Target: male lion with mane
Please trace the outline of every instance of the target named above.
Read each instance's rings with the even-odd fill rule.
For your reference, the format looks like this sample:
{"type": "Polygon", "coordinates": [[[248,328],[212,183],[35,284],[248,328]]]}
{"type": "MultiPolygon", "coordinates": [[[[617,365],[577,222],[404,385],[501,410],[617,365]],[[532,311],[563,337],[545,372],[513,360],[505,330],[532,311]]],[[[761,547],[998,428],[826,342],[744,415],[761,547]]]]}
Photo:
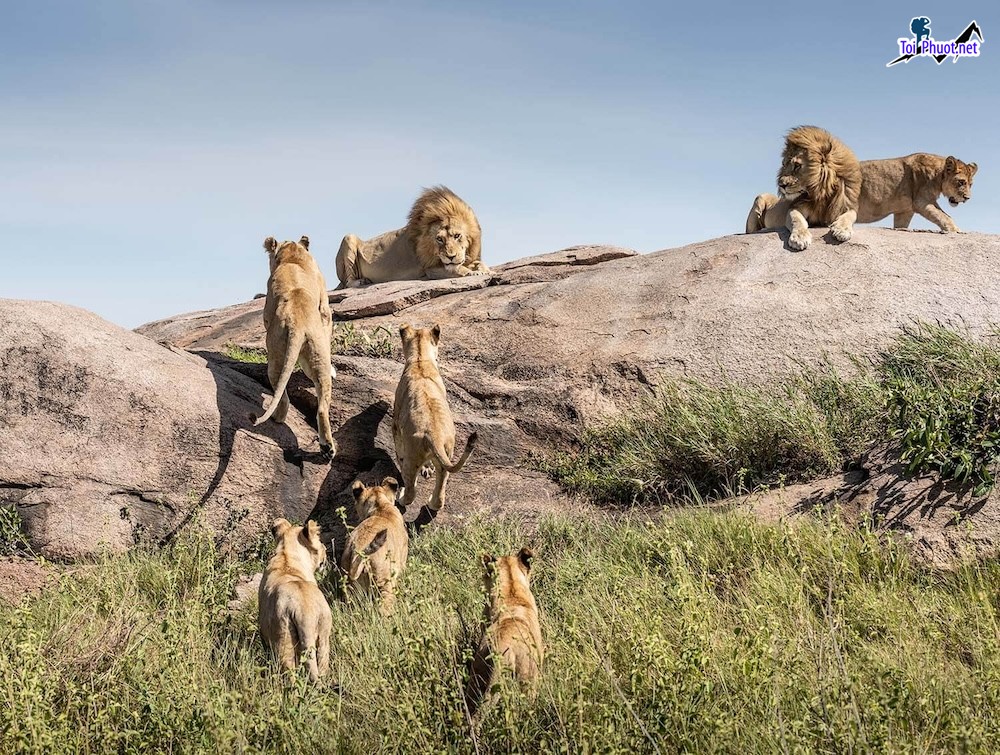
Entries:
{"type": "Polygon", "coordinates": [[[481,261],[481,229],[477,218],[470,206],[445,186],[436,186],[422,192],[411,208],[406,226],[365,241],[354,235],[345,235],[336,258],[337,275],[340,281],[338,289],[399,280],[441,279],[489,274],[491,270],[481,261]]]}
{"type": "Polygon", "coordinates": [[[815,126],[801,126],[788,132],[777,179],[780,198],[770,194],[758,195],[747,219],[746,233],[786,226],[791,232],[788,246],[797,252],[806,249],[812,241],[809,226],[829,226],[835,240],[843,242],[850,239],[857,216],[862,184],[861,167],[852,150],[828,132],[815,126]]]}

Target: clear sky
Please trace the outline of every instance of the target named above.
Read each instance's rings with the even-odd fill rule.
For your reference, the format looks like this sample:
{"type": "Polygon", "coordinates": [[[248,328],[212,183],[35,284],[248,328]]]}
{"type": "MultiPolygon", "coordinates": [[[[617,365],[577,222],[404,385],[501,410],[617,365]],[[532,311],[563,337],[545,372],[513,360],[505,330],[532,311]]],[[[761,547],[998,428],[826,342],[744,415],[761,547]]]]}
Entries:
{"type": "Polygon", "coordinates": [[[333,257],[347,232],[366,237],[400,226],[419,188],[444,182],[474,206],[484,228],[484,257],[489,264],[584,243],[613,243],[646,252],[741,231],[754,195],[773,188],[783,132],[804,122],[824,126],[852,146],[862,160],[928,150],[980,164],[972,201],[951,212],[960,228],[998,233],[1000,188],[1000,5],[988,2],[741,3],[456,1],[180,0],[3,1],[4,64],[0,65],[0,161],[0,296],[63,301],[83,306],[129,328],[168,315],[243,301],[264,290],[267,274],[263,237],[294,238],[307,233],[330,286],[337,285],[333,257]],[[935,39],[950,39],[976,18],[986,40],[981,58],[937,65],[923,58],[887,70],[914,15],[929,16],[935,39]]]}

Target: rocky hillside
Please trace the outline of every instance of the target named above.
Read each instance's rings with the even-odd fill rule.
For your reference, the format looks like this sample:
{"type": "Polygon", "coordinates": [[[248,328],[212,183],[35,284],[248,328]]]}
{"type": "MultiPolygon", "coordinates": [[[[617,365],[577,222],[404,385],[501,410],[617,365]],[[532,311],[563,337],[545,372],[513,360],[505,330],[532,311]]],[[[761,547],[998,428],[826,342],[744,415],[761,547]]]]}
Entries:
{"type": "MultiPolygon", "coordinates": [[[[737,235],[646,255],[614,247],[579,247],[501,265],[491,277],[388,284],[330,293],[339,332],[373,340],[376,348],[349,348],[337,357],[332,418],[340,453],[328,468],[315,457],[315,437],[306,420],[315,411],[310,383],[299,373],[291,381],[295,412],[289,426],[250,427],[264,395],[265,367],[229,359],[230,346],[263,347],[262,300],[156,321],[129,333],[73,308],[50,304],[4,301],[0,310],[5,380],[0,398],[0,502],[16,502],[34,545],[50,556],[73,558],[102,546],[124,547],[140,534],[164,537],[198,510],[217,529],[222,544],[245,546],[278,511],[300,519],[311,513],[332,524],[332,511],[347,501],[346,489],[357,474],[370,481],[395,472],[390,429],[393,391],[401,369],[396,332],[400,323],[442,324],[441,365],[459,425],[459,444],[474,427],[482,439],[466,470],[453,477],[442,523],[477,512],[514,511],[529,518],[551,509],[583,509],[533,468],[532,457],[571,443],[585,424],[653,386],[664,375],[731,376],[758,382],[824,356],[873,352],[910,319],[961,321],[977,331],[1000,319],[1000,237],[973,234],[953,235],[860,228],[851,243],[833,246],[820,239],[805,253],[789,253],[777,234],[737,235]]],[[[912,529],[925,514],[909,511],[899,524],[912,529]]]]}

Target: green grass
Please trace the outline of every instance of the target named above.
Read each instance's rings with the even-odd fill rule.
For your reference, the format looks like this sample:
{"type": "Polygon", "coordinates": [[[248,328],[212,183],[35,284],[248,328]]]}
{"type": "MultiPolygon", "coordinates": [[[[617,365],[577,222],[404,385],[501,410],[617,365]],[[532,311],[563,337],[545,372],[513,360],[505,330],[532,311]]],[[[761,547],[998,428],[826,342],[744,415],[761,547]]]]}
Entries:
{"type": "MultiPolygon", "coordinates": [[[[391,331],[382,326],[367,330],[359,328],[352,323],[334,323],[331,344],[332,355],[361,356],[375,358],[392,358],[394,353],[395,338],[391,331]]],[[[223,355],[230,359],[246,363],[267,364],[267,351],[261,348],[244,347],[234,343],[228,343],[222,349],[223,355]]]]}
{"type": "Polygon", "coordinates": [[[791,528],[760,524],[741,514],[689,510],[650,521],[547,520],[529,541],[512,521],[479,521],[460,533],[434,528],[414,541],[396,615],[384,621],[371,606],[333,604],[332,675],[325,687],[312,688],[300,678],[288,683],[271,668],[256,632],[254,605],[230,618],[225,607],[241,565],[221,560],[208,537],[185,535],[170,548],[109,558],[61,577],[59,584],[16,608],[0,606],[0,752],[489,752],[991,752],[1000,737],[1000,629],[997,622],[1000,563],[968,564],[949,574],[935,573],[912,564],[901,547],[827,521],[814,521],[791,528]],[[537,549],[534,584],[548,652],[538,696],[533,702],[507,687],[472,730],[461,707],[462,658],[470,643],[461,622],[474,626],[482,606],[479,552],[508,552],[528,543],[537,549]]]}
{"type": "Polygon", "coordinates": [[[224,346],[222,350],[223,355],[232,360],[246,363],[263,364],[267,364],[267,353],[265,349],[257,348],[246,348],[233,343],[229,343],[224,346]]]}
{"type": "Polygon", "coordinates": [[[397,337],[388,328],[381,326],[367,330],[359,328],[349,321],[345,323],[334,323],[332,343],[334,354],[341,354],[349,356],[361,356],[373,358],[392,358],[397,337]]]}
{"type": "Polygon", "coordinates": [[[979,342],[965,332],[930,324],[918,324],[903,330],[887,350],[870,361],[855,360],[855,369],[845,376],[829,367],[808,371],[768,386],[754,386],[731,381],[710,384],[695,380],[667,379],[652,396],[615,418],[586,430],[577,451],[554,456],[542,465],[566,487],[605,504],[658,503],[717,498],[761,487],[808,480],[837,472],[875,445],[895,443],[914,472],[930,472],[974,486],[978,494],[990,490],[1000,458],[1000,352],[996,335],[979,342]]]}

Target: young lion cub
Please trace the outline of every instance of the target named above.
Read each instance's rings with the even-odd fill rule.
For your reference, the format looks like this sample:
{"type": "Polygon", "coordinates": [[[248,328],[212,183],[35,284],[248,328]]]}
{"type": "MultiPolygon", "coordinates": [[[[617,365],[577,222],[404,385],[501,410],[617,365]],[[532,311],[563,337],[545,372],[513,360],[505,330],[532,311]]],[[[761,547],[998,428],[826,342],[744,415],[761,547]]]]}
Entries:
{"type": "Polygon", "coordinates": [[[299,242],[285,241],[280,244],[271,236],[264,240],[264,248],[269,253],[270,273],[263,316],[266,332],[268,377],[274,391],[274,397],[266,412],[253,423],[256,427],[272,417],[279,422],[284,422],[289,404],[286,388],[296,364],[301,364],[303,370],[316,387],[318,403],[317,424],[321,451],[329,461],[336,452],[329,419],[332,383],[331,351],[332,317],[324,278],[308,250],[309,240],[304,235],[299,242]]]}
{"type": "Polygon", "coordinates": [[[402,515],[395,505],[398,482],[392,477],[386,477],[380,486],[367,487],[359,480],[354,482],[352,488],[358,515],[362,520],[349,536],[341,560],[341,567],[351,588],[357,593],[369,594],[375,590],[380,596],[382,613],[387,616],[394,609],[396,581],[406,566],[408,554],[408,535],[402,515]]]}
{"type": "Polygon", "coordinates": [[[417,476],[428,462],[434,466],[437,474],[436,486],[429,502],[429,508],[435,512],[443,506],[448,474],[461,470],[475,446],[478,436],[475,431],[468,437],[463,454],[453,466],[449,461],[454,450],[456,432],[443,381],[437,367],[437,358],[440,326],[416,329],[405,323],[400,329],[405,362],[405,367],[396,391],[393,412],[393,435],[398,464],[402,472],[405,491],[402,506],[404,511],[414,501],[416,494],[415,484],[417,476]]]}
{"type": "Polygon", "coordinates": [[[466,700],[471,712],[475,710],[494,683],[497,663],[504,666],[525,686],[533,688],[539,678],[544,651],[537,607],[529,585],[529,581],[533,552],[523,547],[516,555],[505,556],[499,559],[484,554],[485,621],[488,625],[471,665],[469,682],[466,691],[466,700]]]}
{"type": "Polygon", "coordinates": [[[314,682],[327,671],[329,663],[329,641],[332,621],[330,608],[315,579],[315,571],[326,561],[326,550],[319,537],[320,528],[315,521],[309,521],[305,527],[293,526],[284,518],[274,520],[272,530],[277,546],[275,555],[270,559],[259,587],[259,629],[265,641],[285,670],[294,669],[302,655],[306,653],[310,679],[314,682]]]}

